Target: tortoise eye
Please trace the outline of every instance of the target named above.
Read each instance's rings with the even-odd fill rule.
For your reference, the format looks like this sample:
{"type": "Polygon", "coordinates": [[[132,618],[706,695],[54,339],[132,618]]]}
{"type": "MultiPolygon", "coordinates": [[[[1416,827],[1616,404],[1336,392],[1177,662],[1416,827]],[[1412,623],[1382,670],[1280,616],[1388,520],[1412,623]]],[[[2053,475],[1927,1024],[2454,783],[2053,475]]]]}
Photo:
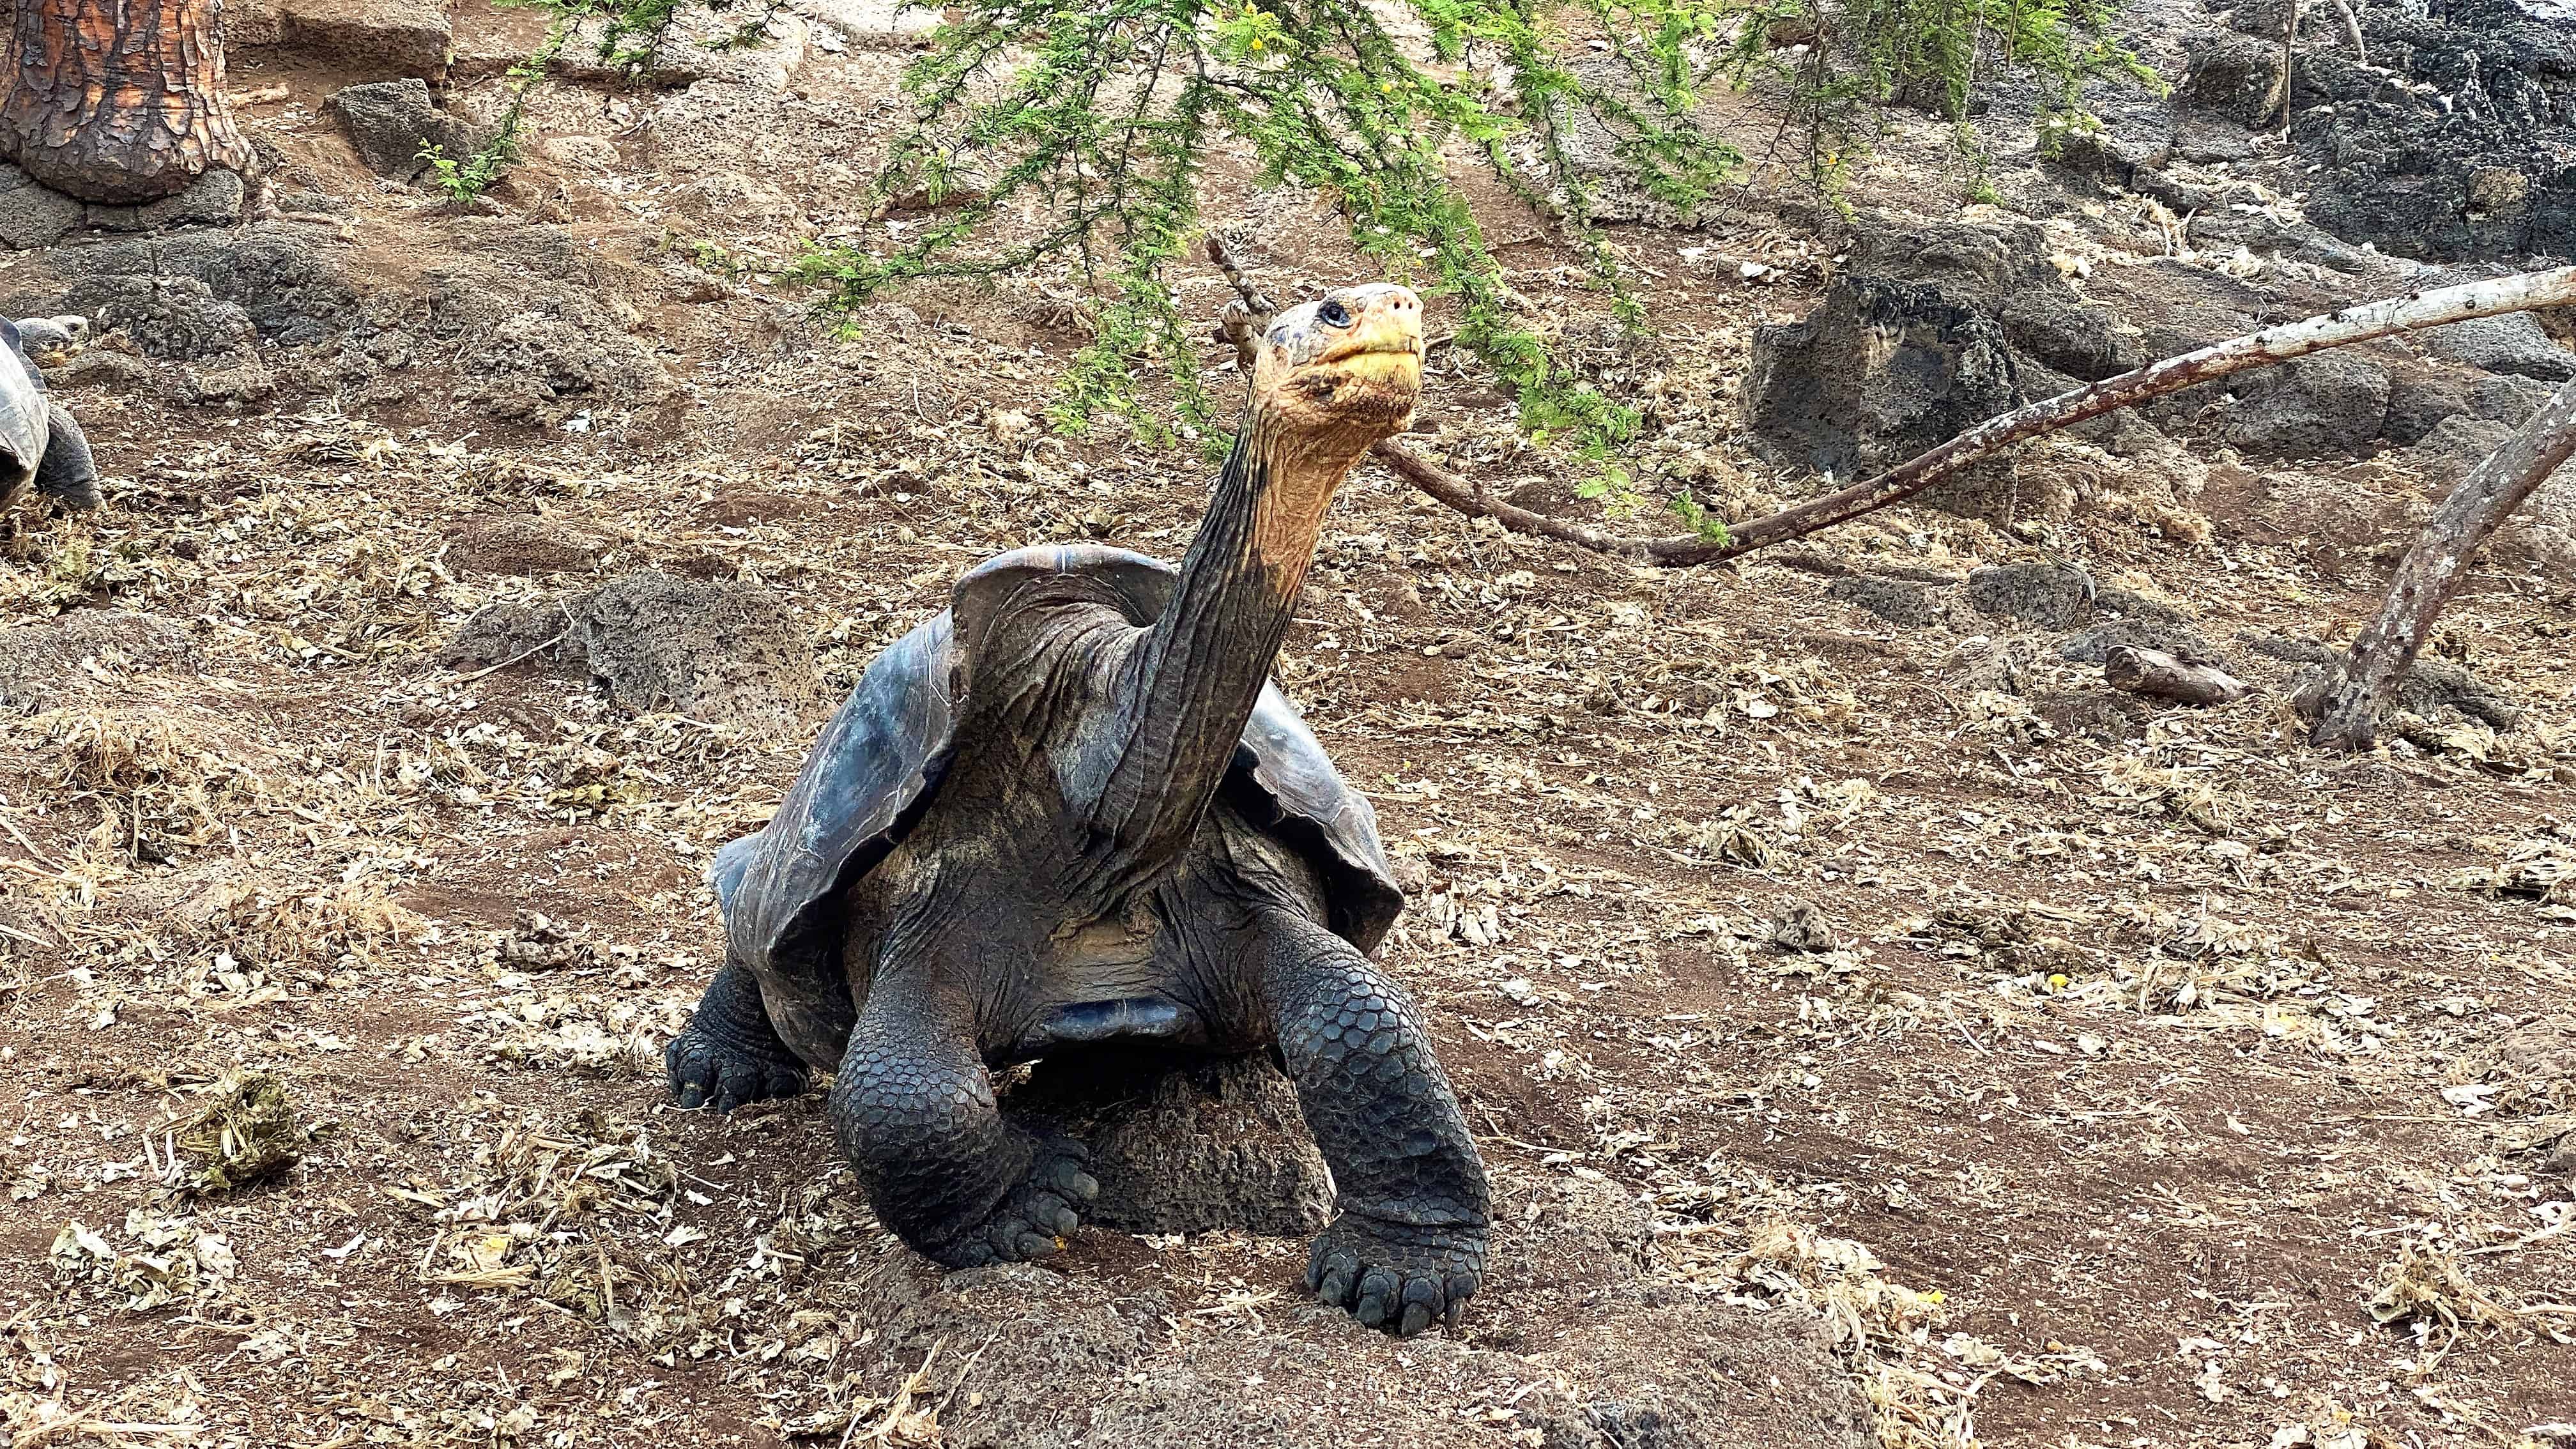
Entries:
{"type": "Polygon", "coordinates": [[[1317,312],[1318,320],[1326,326],[1337,328],[1351,326],[1353,318],[1338,298],[1330,298],[1323,302],[1317,312]]]}

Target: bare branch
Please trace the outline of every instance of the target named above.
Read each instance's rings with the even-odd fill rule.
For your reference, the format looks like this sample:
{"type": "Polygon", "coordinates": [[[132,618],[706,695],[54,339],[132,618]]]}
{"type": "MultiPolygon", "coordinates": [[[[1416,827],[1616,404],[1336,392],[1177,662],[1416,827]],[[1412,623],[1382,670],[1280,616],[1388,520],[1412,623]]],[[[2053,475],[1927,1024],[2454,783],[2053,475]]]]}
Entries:
{"type": "Polygon", "coordinates": [[[2400,563],[2380,609],[2356,639],[2344,663],[2327,685],[2311,734],[2311,743],[2361,751],[2374,744],[2378,717],[2416,657],[2438,617],[2464,581],[2476,552],[2498,526],[2576,450],[2576,380],[2564,384],[2520,429],[2455,488],[2432,515],[2400,563]]]}
{"type": "Polygon", "coordinates": [[[1217,339],[1235,346],[1241,368],[1248,377],[1257,355],[1258,340],[1277,310],[1271,299],[1241,271],[1227,245],[1212,231],[1205,238],[1206,253],[1237,293],[1237,299],[1226,304],[1212,334],[1217,339]]]}
{"type": "Polygon", "coordinates": [[[1882,474],[1762,517],[1731,526],[1722,541],[1689,534],[1656,538],[1623,537],[1559,522],[1504,504],[1393,440],[1378,445],[1377,456],[1436,500],[1471,517],[1489,517],[1515,531],[1556,539],[1606,555],[1676,567],[1719,562],[1797,538],[1903,501],[2012,445],[2237,372],[2269,366],[2319,351],[2464,320],[2576,302],[2576,266],[2459,285],[2356,306],[2225,341],[2077,388],[1994,418],[1882,474]]]}

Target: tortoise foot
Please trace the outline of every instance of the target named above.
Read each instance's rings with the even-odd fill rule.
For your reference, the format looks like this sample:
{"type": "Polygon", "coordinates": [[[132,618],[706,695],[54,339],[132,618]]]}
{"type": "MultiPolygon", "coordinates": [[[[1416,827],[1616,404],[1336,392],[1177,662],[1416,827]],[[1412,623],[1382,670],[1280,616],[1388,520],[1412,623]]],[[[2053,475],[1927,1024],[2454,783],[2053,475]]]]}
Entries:
{"type": "Polygon", "coordinates": [[[1080,1225],[1080,1208],[1098,1197],[1099,1185],[1087,1172],[1088,1152],[1082,1144],[1066,1137],[1040,1140],[1030,1172],[1000,1200],[988,1217],[937,1243],[921,1247],[924,1253],[948,1268],[963,1268],[1001,1262],[1033,1261],[1054,1254],[1080,1225]]]}
{"type": "Polygon", "coordinates": [[[727,1113],[750,1102],[800,1094],[809,1086],[806,1066],[784,1043],[770,1024],[755,983],[737,967],[729,965],[718,973],[686,1028],[668,1044],[664,1057],[675,1104],[684,1111],[710,1105],[727,1113]]]}
{"type": "Polygon", "coordinates": [[[1351,1311],[1361,1324],[1400,1337],[1414,1337],[1436,1321],[1456,1327],[1467,1299],[1479,1288],[1487,1235],[1482,1227],[1421,1226],[1374,1220],[1346,1211],[1314,1243],[1306,1283],[1322,1303],[1351,1311]]]}
{"type": "Polygon", "coordinates": [[[783,1051],[767,1053],[702,1032],[695,1022],[669,1043],[664,1057],[675,1104],[684,1111],[709,1106],[726,1113],[752,1102],[801,1094],[808,1086],[808,1071],[800,1060],[783,1051]]]}

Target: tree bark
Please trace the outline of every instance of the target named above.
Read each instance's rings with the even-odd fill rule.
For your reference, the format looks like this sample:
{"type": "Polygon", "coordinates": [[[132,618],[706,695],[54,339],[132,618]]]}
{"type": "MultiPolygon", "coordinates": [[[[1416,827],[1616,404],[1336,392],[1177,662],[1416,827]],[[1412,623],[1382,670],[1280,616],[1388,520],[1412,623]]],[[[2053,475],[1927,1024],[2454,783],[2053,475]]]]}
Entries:
{"type": "Polygon", "coordinates": [[[80,200],[106,204],[138,204],[177,194],[208,169],[253,170],[254,154],[236,127],[226,101],[221,0],[18,0],[6,64],[0,74],[0,145],[32,178],[80,200]]]}
{"type": "Polygon", "coordinates": [[[2507,442],[2469,474],[2436,509],[2400,563],[2380,609],[2358,637],[2329,684],[2310,735],[2311,744],[2363,751],[2374,745],[2378,718],[2427,639],[2437,618],[2463,582],[2476,552],[2498,526],[2576,450],[2576,380],[2564,384],[2507,442]]]}
{"type": "Polygon", "coordinates": [[[2282,96],[2280,121],[2282,134],[2287,137],[2295,112],[2295,84],[2294,71],[2296,38],[2300,20],[2300,0],[2289,0],[2288,17],[2282,44],[2282,96]]]}
{"type": "Polygon", "coordinates": [[[2322,350],[2473,318],[2576,303],[2576,266],[2454,286],[2361,305],[2218,343],[2066,392],[1990,420],[1884,473],[1753,520],[1730,525],[1723,540],[1691,534],[1653,538],[1619,536],[1542,517],[1491,498],[1484,490],[1390,439],[1376,446],[1375,455],[1435,499],[1470,517],[1490,517],[1511,530],[1553,538],[1603,554],[1645,564],[1692,566],[1721,562],[1801,537],[1907,499],[2012,445],[2237,372],[2276,364],[2322,350]]]}
{"type": "Polygon", "coordinates": [[[2196,706],[2213,706],[2232,702],[2244,696],[2247,687],[2226,672],[2210,665],[2184,662],[2169,653],[2140,647],[2118,646],[2110,650],[2104,662],[2105,680],[2118,689],[2144,697],[2163,699],[2196,706]]]}

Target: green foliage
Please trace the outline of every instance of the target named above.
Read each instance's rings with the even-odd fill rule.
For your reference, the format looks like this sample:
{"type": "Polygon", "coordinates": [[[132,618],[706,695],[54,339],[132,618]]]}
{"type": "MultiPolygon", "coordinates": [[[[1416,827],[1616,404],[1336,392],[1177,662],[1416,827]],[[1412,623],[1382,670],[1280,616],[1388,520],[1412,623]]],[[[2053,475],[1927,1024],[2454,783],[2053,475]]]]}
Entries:
{"type": "Polygon", "coordinates": [[[716,277],[731,281],[750,273],[751,267],[727,248],[712,239],[685,236],[666,226],[660,239],[659,250],[666,254],[678,254],[695,267],[716,277]]]}
{"type": "Polygon", "coordinates": [[[2161,92],[2162,81],[2109,33],[2116,0],[1758,0],[1735,40],[1727,68],[1740,81],[1768,75],[1787,82],[1793,117],[1805,137],[1810,174],[1821,183],[1838,162],[1865,145],[1883,109],[1890,104],[1908,105],[1958,121],[1963,152],[1974,155],[1977,143],[1968,121],[1984,88],[2010,71],[2032,75],[2049,89],[2048,115],[2091,122],[2078,103],[2082,85],[2098,78],[2126,78],[2161,92]]]}
{"type": "Polygon", "coordinates": [[[463,159],[449,157],[443,145],[433,144],[422,148],[417,157],[429,164],[428,183],[456,203],[469,202],[481,196],[516,158],[515,149],[489,144],[463,159]]]}
{"type": "Polygon", "coordinates": [[[477,199],[519,159],[526,97],[529,88],[541,79],[566,41],[566,24],[559,16],[538,49],[512,66],[504,76],[510,98],[496,121],[493,135],[468,158],[450,158],[443,145],[429,144],[416,154],[429,166],[428,182],[454,202],[463,203],[477,199]]]}
{"type": "Polygon", "coordinates": [[[968,0],[905,77],[914,113],[875,183],[878,200],[917,214],[877,246],[822,249],[791,268],[791,277],[820,287],[821,306],[844,317],[890,287],[925,279],[988,279],[1067,257],[1094,295],[1095,335],[1073,364],[1053,420],[1077,432],[1107,414],[1158,437],[1138,385],[1149,368],[1170,374],[1181,421],[1216,430],[1194,359],[1208,318],[1185,316],[1169,276],[1201,226],[1200,185],[1207,167],[1242,142],[1259,184],[1310,187],[1340,209],[1355,243],[1393,276],[1459,301],[1458,341],[1517,395],[1524,421],[1598,456],[1635,436],[1639,415],[1567,371],[1523,315],[1446,160],[1460,146],[1518,196],[1560,216],[1586,256],[1591,281],[1631,325],[1643,318],[1613,249],[1592,224],[1596,195],[1569,151],[1578,124],[1651,196],[1678,209],[1702,204],[1741,163],[1741,154],[1701,127],[1694,111],[1704,69],[1693,60],[1719,32],[1723,11],[1698,0],[1417,0],[1435,63],[1416,64],[1361,0],[968,0]],[[1572,66],[1568,20],[1607,47],[1598,65],[1572,66]],[[1545,184],[1514,157],[1516,142],[1535,152],[1545,184]]]}

